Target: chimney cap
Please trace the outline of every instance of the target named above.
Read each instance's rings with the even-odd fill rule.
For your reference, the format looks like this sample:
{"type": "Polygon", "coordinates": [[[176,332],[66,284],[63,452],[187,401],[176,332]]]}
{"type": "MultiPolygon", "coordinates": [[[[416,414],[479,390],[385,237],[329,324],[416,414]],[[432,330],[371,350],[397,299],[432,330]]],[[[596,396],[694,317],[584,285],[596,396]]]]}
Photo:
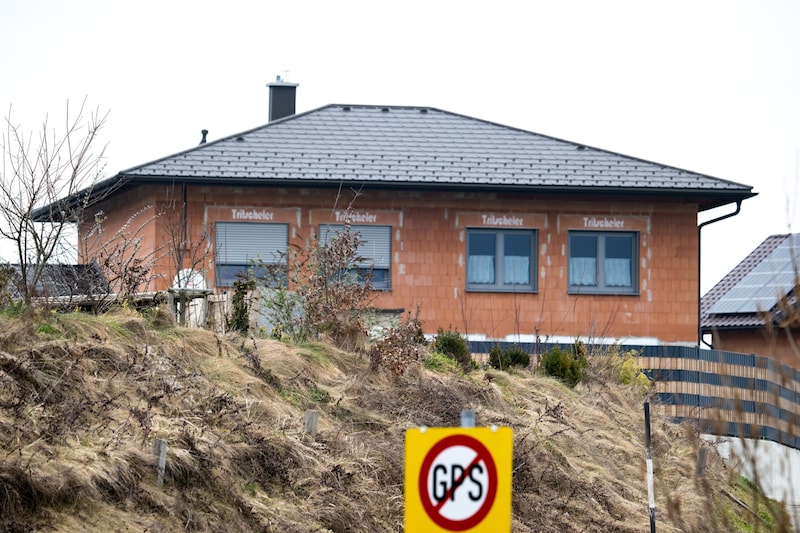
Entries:
{"type": "Polygon", "coordinates": [[[276,76],[276,81],[267,84],[268,87],[296,87],[300,85],[298,83],[294,83],[288,82],[283,80],[280,75],[276,76]]]}

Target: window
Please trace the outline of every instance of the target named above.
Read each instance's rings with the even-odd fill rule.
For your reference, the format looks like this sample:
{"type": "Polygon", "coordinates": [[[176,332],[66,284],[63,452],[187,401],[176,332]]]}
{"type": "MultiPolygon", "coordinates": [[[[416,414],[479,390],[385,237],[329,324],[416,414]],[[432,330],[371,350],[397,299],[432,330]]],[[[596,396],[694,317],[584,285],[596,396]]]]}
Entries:
{"type": "Polygon", "coordinates": [[[519,291],[532,292],[536,290],[536,230],[510,230],[468,229],[467,234],[467,289],[474,291],[519,291]]]}
{"type": "MultiPolygon", "coordinates": [[[[374,225],[351,225],[350,229],[351,233],[358,233],[361,241],[362,241],[355,254],[357,259],[356,268],[358,275],[362,280],[369,276],[372,287],[376,289],[391,290],[391,227],[374,225]]],[[[320,229],[320,243],[324,245],[344,230],[344,225],[336,224],[321,224],[320,229]]]]}
{"type": "Polygon", "coordinates": [[[274,286],[287,286],[286,265],[286,253],[288,246],[288,224],[281,224],[217,222],[215,228],[215,277],[217,286],[228,287],[233,286],[233,282],[253,268],[256,261],[263,266],[254,272],[256,277],[263,278],[271,275],[275,278],[267,284],[274,286]]]}
{"type": "Polygon", "coordinates": [[[569,293],[632,294],[638,293],[638,234],[619,232],[587,232],[575,231],[569,233],[569,293]]]}

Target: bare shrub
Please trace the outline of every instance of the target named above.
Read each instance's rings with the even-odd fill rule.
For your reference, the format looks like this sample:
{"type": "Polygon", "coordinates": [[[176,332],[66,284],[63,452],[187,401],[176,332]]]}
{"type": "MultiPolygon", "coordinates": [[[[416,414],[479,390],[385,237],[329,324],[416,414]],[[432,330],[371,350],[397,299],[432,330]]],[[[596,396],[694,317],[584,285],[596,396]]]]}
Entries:
{"type": "Polygon", "coordinates": [[[6,127],[0,146],[2,161],[0,168],[0,236],[13,243],[20,272],[18,289],[25,304],[30,305],[45,274],[45,268],[52,260],[74,255],[74,248],[65,244],[73,224],[81,221],[91,195],[91,188],[101,173],[104,148],[95,151],[99,133],[106,123],[107,115],[95,110],[86,117],[85,100],[73,115],[67,102],[64,130],[60,135],[50,128],[46,117],[38,134],[27,134],[21,127],[13,123],[9,112],[5,119],[6,127]]]}
{"type": "Polygon", "coordinates": [[[268,272],[260,281],[260,287],[264,293],[269,295],[265,303],[265,312],[281,333],[297,341],[321,335],[328,337],[336,346],[357,351],[362,349],[367,339],[365,316],[375,296],[370,273],[359,269],[360,258],[358,254],[359,247],[364,242],[359,233],[351,229],[349,208],[343,229],[327,239],[313,234],[304,249],[292,248],[287,253],[286,260],[277,265],[268,265],[258,261],[253,270],[268,272]],[[284,286],[281,281],[288,263],[288,286],[284,286]]]}
{"type": "Polygon", "coordinates": [[[147,205],[130,216],[122,226],[111,234],[104,225],[107,218],[103,210],[95,214],[93,224],[80,243],[84,256],[92,255],[108,279],[108,294],[95,294],[98,306],[107,308],[113,301],[125,302],[155,279],[154,268],[156,261],[163,255],[161,247],[146,251],[143,245],[143,235],[145,228],[155,220],[157,215],[153,211],[153,205],[147,205]]]}
{"type": "Polygon", "coordinates": [[[409,313],[404,324],[390,328],[384,337],[373,343],[368,352],[370,360],[370,370],[374,372],[384,368],[397,377],[404,375],[409,368],[420,360],[420,347],[425,344],[425,338],[422,332],[419,318],[419,307],[418,305],[413,319],[409,313]]]}
{"type": "Polygon", "coordinates": [[[590,390],[594,385],[605,386],[612,384],[629,385],[638,390],[645,393],[652,383],[638,363],[637,358],[639,354],[636,350],[622,351],[618,345],[611,345],[599,350],[595,349],[588,358],[589,365],[584,374],[583,382],[590,390]]]}

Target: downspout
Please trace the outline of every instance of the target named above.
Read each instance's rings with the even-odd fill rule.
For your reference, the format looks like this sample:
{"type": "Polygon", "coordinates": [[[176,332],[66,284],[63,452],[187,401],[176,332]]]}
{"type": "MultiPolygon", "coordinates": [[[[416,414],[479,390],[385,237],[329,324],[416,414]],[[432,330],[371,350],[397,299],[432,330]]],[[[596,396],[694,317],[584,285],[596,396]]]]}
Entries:
{"type": "MultiPolygon", "coordinates": [[[[183,227],[182,248],[185,250],[187,247],[187,213],[188,209],[187,204],[187,185],[185,181],[182,183],[183,221],[183,227]]],[[[183,268],[182,263],[179,268],[183,268]]]]}
{"type": "MultiPolygon", "coordinates": [[[[698,225],[698,267],[697,271],[698,277],[698,297],[697,306],[698,328],[698,349],[703,343],[702,337],[701,308],[701,291],[700,287],[701,253],[701,230],[706,226],[737,215],[740,213],[742,200],[736,200],[736,210],[732,212],[702,223],[698,225]]],[[[706,344],[710,348],[714,348],[710,345],[706,344]]]]}

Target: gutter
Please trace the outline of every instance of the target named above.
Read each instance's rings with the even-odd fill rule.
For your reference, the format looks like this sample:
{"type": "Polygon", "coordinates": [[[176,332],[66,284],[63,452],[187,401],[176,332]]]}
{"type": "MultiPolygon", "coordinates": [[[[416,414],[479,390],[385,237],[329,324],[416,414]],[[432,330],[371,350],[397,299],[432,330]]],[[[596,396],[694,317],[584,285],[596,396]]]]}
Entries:
{"type": "MultiPolygon", "coordinates": [[[[697,269],[698,289],[697,315],[698,319],[698,348],[703,344],[702,335],[701,297],[702,298],[700,286],[701,264],[701,239],[702,234],[701,230],[706,226],[723,220],[738,215],[741,209],[742,199],[736,201],[736,209],[735,211],[704,222],[698,225],[698,265],[697,269]]],[[[705,343],[711,350],[714,347],[707,343],[705,343]]]]}

